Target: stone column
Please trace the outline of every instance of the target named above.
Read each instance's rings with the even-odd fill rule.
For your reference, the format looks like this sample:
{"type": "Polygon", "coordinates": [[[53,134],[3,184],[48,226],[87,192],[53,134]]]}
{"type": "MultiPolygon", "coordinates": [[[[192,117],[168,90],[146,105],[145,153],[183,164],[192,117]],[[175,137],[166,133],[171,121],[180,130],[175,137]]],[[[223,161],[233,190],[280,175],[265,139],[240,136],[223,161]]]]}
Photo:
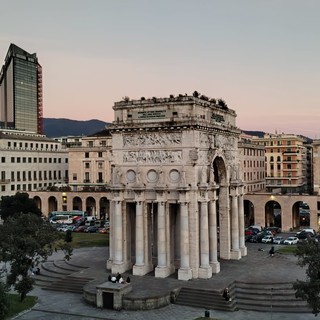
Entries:
{"type": "Polygon", "coordinates": [[[180,202],[180,268],[178,271],[178,279],[181,280],[190,280],[192,277],[192,271],[190,267],[189,246],[189,224],[188,207],[188,203],[186,202],[180,202]]]}
{"type": "Polygon", "coordinates": [[[112,273],[117,273],[117,272],[121,273],[125,271],[125,268],[123,260],[123,242],[122,213],[122,202],[117,200],[116,202],[115,200],[114,215],[114,227],[113,229],[114,233],[113,237],[114,241],[114,259],[112,267],[112,273]]]}
{"type": "Polygon", "coordinates": [[[245,233],[244,228],[245,230],[244,221],[244,200],[243,193],[241,193],[238,198],[238,202],[239,220],[239,241],[241,254],[242,256],[246,256],[247,254],[247,249],[245,245],[245,233]]]}
{"type": "Polygon", "coordinates": [[[217,220],[216,203],[216,199],[214,196],[214,198],[209,204],[209,257],[210,263],[212,270],[213,273],[219,273],[220,271],[220,263],[218,262],[217,245],[217,220]]]}
{"type": "Polygon", "coordinates": [[[231,235],[232,239],[231,258],[234,259],[240,259],[241,257],[241,253],[239,247],[239,225],[238,204],[238,200],[236,191],[238,191],[234,187],[231,193],[231,213],[232,217],[231,222],[231,235]]]}
{"type": "Polygon", "coordinates": [[[156,268],[155,269],[155,277],[158,277],[163,278],[168,276],[169,274],[169,270],[167,264],[167,253],[166,246],[167,242],[166,229],[165,203],[160,201],[158,204],[157,235],[158,236],[157,241],[158,255],[157,253],[158,259],[158,264],[156,268]]]}
{"type": "Polygon", "coordinates": [[[136,238],[135,247],[136,259],[135,264],[133,267],[133,275],[144,275],[145,273],[145,248],[144,244],[145,236],[144,219],[143,214],[143,202],[141,201],[137,201],[136,204],[136,238]]]}
{"type": "Polygon", "coordinates": [[[208,205],[207,200],[205,200],[201,202],[200,214],[200,259],[199,278],[202,278],[207,279],[212,277],[212,271],[211,267],[209,263],[209,230],[208,209],[208,205]]]}
{"type": "Polygon", "coordinates": [[[113,238],[114,234],[113,230],[114,222],[115,201],[111,201],[110,199],[109,204],[109,221],[110,225],[109,230],[109,258],[107,261],[107,269],[111,269],[112,268],[113,258],[113,242],[114,244],[113,238]]]}

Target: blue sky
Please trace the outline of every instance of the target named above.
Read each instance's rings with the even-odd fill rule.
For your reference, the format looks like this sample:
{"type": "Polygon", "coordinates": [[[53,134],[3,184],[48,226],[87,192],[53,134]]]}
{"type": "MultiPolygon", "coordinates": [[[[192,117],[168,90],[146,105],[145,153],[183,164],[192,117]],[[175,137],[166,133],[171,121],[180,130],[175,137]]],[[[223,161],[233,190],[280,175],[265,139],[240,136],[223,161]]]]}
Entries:
{"type": "Polygon", "coordinates": [[[112,105],[126,95],[135,100],[141,97],[165,97],[171,94],[191,94],[195,90],[210,97],[223,98],[237,114],[237,124],[240,129],[302,134],[314,138],[320,138],[319,84],[320,76],[319,60],[320,54],[320,1],[316,0],[260,0],[203,0],[193,1],[185,0],[137,1],[121,0],[28,0],[0,1],[0,61],[2,65],[10,43],[14,43],[31,53],[36,52],[43,68],[44,90],[44,117],[67,118],[79,120],[98,119],[106,121],[113,121],[112,105]]]}

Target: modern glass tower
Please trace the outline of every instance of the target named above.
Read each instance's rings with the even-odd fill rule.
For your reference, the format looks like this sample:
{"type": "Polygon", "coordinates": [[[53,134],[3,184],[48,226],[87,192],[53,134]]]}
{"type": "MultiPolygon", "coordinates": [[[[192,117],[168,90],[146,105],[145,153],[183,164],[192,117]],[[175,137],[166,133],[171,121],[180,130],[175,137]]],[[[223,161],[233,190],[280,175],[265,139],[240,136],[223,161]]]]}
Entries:
{"type": "Polygon", "coordinates": [[[31,54],[11,43],[0,73],[0,126],[3,128],[9,128],[29,131],[41,134],[43,133],[42,96],[42,69],[38,61],[36,53],[31,54]]]}

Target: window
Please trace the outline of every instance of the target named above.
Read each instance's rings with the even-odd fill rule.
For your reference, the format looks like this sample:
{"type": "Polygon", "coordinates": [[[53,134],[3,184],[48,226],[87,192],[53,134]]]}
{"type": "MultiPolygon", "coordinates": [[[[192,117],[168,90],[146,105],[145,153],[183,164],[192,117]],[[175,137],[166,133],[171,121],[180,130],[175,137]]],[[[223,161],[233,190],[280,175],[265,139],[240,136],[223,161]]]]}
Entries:
{"type": "Polygon", "coordinates": [[[30,157],[28,157],[28,163],[32,163],[32,158],[30,157]]]}
{"type": "Polygon", "coordinates": [[[76,181],[77,179],[77,173],[73,173],[73,180],[76,181]]]}
{"type": "Polygon", "coordinates": [[[5,192],[5,185],[2,185],[1,187],[1,191],[4,192],[5,192]]]}
{"type": "Polygon", "coordinates": [[[87,169],[90,168],[90,163],[86,162],[85,165],[86,170],[87,169]]]}
{"type": "Polygon", "coordinates": [[[102,152],[98,152],[98,157],[100,157],[100,159],[103,155],[103,153],[102,152]]]}
{"type": "Polygon", "coordinates": [[[11,181],[14,182],[15,180],[15,172],[13,171],[11,171],[11,181]]]}
{"type": "Polygon", "coordinates": [[[5,163],[5,157],[1,157],[1,162],[4,163],[5,163]]]}
{"type": "Polygon", "coordinates": [[[37,158],[34,158],[34,163],[37,163],[37,158]]]}
{"type": "Polygon", "coordinates": [[[17,157],[17,163],[20,163],[21,162],[21,158],[19,157],[17,157]]]}
{"type": "Polygon", "coordinates": [[[52,158],[49,158],[49,163],[52,163],[52,158]]]}
{"type": "Polygon", "coordinates": [[[1,179],[3,182],[6,178],[6,172],[5,171],[1,171],[1,179]]]}
{"type": "Polygon", "coordinates": [[[85,152],[85,158],[89,158],[89,152],[85,152]]]}
{"type": "Polygon", "coordinates": [[[15,163],[15,158],[13,157],[11,157],[11,163],[15,163]]]}

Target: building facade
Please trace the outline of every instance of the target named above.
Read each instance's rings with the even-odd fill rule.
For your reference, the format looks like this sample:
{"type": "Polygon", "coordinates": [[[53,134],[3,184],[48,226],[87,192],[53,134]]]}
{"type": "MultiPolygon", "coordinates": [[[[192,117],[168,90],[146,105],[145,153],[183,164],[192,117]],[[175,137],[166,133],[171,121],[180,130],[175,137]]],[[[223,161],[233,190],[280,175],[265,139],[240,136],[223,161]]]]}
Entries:
{"type": "Polygon", "coordinates": [[[143,275],[155,269],[155,277],[166,277],[178,270],[178,279],[187,280],[194,278],[210,278],[212,274],[220,271],[219,259],[239,259],[246,254],[244,239],[243,186],[239,173],[238,140],[240,132],[236,127],[236,115],[233,110],[210,101],[191,96],[181,96],[168,98],[141,100],[125,100],[114,104],[115,121],[108,127],[112,137],[112,153],[110,195],[110,255],[107,265],[114,273],[132,269],[134,275],[143,275]]]}
{"type": "Polygon", "coordinates": [[[253,140],[253,137],[243,133],[240,136],[238,147],[239,151],[240,166],[241,168],[242,178],[244,185],[244,189],[245,193],[250,193],[257,192],[265,190],[265,146],[258,143],[257,141],[253,140]]]}
{"type": "Polygon", "coordinates": [[[42,134],[43,132],[42,124],[43,118],[42,112],[43,108],[42,93],[42,68],[35,53],[31,54],[11,43],[0,73],[0,126],[4,128],[22,130],[42,134]]]}
{"type": "Polygon", "coordinates": [[[81,146],[69,148],[69,185],[72,191],[106,191],[110,183],[111,165],[111,158],[112,154],[111,149],[111,143],[112,141],[110,132],[107,129],[81,139],[81,146]]]}
{"type": "Polygon", "coordinates": [[[18,192],[24,192],[46,190],[56,184],[66,183],[68,178],[68,153],[66,149],[62,149],[60,143],[44,136],[24,131],[2,129],[0,132],[0,151],[1,173],[0,185],[1,191],[1,196],[12,195],[18,192]]]}
{"type": "Polygon", "coordinates": [[[307,160],[307,149],[305,145],[306,139],[300,136],[289,134],[265,134],[263,138],[256,137],[253,139],[265,146],[265,161],[266,167],[265,171],[266,177],[266,190],[270,192],[281,193],[307,193],[308,189],[307,176],[307,169],[308,165],[307,160]]]}

